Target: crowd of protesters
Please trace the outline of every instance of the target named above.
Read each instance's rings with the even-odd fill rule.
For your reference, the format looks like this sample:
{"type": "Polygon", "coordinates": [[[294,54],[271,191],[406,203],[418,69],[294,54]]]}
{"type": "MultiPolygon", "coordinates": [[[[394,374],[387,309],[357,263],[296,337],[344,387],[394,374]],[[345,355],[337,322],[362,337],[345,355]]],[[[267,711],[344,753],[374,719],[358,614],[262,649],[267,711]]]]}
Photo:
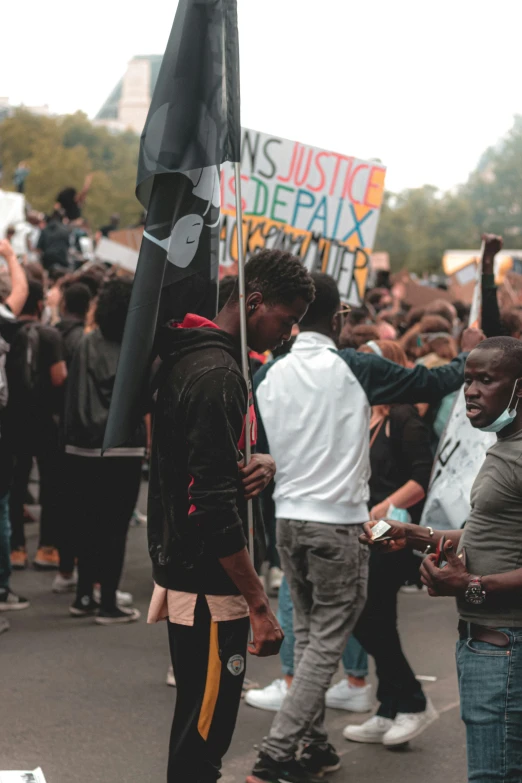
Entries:
{"type": "MultiPolygon", "coordinates": [[[[273,342],[283,334],[284,345],[269,346],[266,323],[251,328],[251,356],[259,432],[254,468],[238,467],[246,497],[260,498],[264,519],[266,555],[261,584],[279,601],[278,619],[285,636],[281,649],[282,677],[263,688],[244,688],[246,704],[278,713],[263,744],[250,781],[313,781],[340,766],[339,754],[328,741],[324,723],[324,706],[356,713],[370,712],[374,702],[368,680],[368,655],[374,657],[378,681],[376,713],[363,724],[347,725],[343,734],[349,741],[398,746],[418,737],[438,716],[406,659],[397,628],[397,596],[400,589],[421,590],[420,557],[406,549],[389,554],[359,548],[363,523],[384,518],[419,525],[436,449],[463,378],[463,353],[472,350],[485,335],[468,328],[469,307],[435,296],[427,307],[408,307],[403,286],[384,276],[353,309],[342,303],[334,279],[321,273],[299,279],[287,254],[274,251],[260,256],[268,265],[281,264],[281,272],[257,294],[275,297],[293,286],[304,306],[292,313],[281,294],[286,309],[273,342]],[[344,676],[331,685],[342,659],[344,676]]],[[[90,261],[93,244],[80,213],[89,185],[88,180],[80,193],[70,188],[61,192],[48,219],[30,213],[25,251],[16,254],[8,238],[0,240],[0,464],[0,632],[9,628],[4,612],[28,608],[29,600],[10,589],[10,573],[30,566],[55,572],[52,591],[73,594],[70,615],[105,625],[134,622],[141,617],[130,594],[119,591],[129,524],[135,510],[151,439],[151,419],[164,414],[151,405],[133,439],[102,458],[101,451],[133,278],[123,270],[90,261]],[[40,529],[37,551],[29,554],[26,539],[30,477],[36,466],[39,480],[40,529]]],[[[189,624],[186,605],[170,603],[172,590],[194,592],[189,583],[174,588],[157,580],[148,620],[168,617],[173,659],[180,673],[193,666],[200,637],[190,637],[184,625],[206,626],[221,609],[194,604],[189,624]]],[[[499,309],[492,264],[501,241],[488,237],[482,280],[484,333],[487,337],[502,335],[521,339],[522,308],[499,309]]],[[[234,334],[238,285],[234,277],[221,280],[218,330],[234,334]]],[[[169,781],[199,743],[197,732],[171,748],[169,781]]],[[[233,583],[235,571],[223,565],[235,544],[230,532],[220,545],[220,561],[233,583]]],[[[189,351],[180,330],[169,335],[169,351],[189,351]]],[[[234,617],[242,634],[249,607],[236,601],[234,617]]],[[[184,680],[179,700],[186,712],[194,696],[184,680]]],[[[119,226],[117,214],[99,232],[104,236],[119,226]]],[[[232,733],[235,717],[225,710],[220,718],[232,733]]],[[[209,331],[210,322],[197,323],[198,331],[209,331]]],[[[250,305],[254,314],[259,302],[253,297],[250,305]]],[[[156,441],[169,435],[165,425],[156,441]]],[[[228,662],[243,660],[236,651],[228,662]]],[[[199,673],[204,683],[207,660],[199,673]]],[[[201,492],[196,481],[191,496],[201,492]]]]}

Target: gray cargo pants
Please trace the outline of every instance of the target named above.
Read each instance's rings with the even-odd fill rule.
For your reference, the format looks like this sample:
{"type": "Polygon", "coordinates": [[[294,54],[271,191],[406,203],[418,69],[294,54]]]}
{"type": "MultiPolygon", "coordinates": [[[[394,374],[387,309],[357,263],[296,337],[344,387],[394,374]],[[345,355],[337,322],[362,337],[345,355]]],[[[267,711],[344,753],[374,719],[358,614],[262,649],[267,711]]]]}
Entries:
{"type": "Polygon", "coordinates": [[[325,694],[337,669],[348,638],[354,627],[365,604],[367,588],[369,549],[358,540],[362,530],[362,524],[341,525],[291,520],[277,520],[277,544],[283,570],[288,582],[294,607],[295,658],[293,683],[273,724],[268,737],[264,739],[261,750],[277,761],[286,761],[293,757],[301,739],[311,742],[325,742],[327,738],[324,725],[325,694]]]}

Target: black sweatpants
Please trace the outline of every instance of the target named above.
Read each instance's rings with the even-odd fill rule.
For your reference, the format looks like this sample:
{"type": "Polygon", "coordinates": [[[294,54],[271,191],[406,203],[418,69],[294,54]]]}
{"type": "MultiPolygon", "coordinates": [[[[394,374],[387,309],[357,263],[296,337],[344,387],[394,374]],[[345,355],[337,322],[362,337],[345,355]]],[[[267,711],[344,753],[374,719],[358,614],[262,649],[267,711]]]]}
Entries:
{"type": "Polygon", "coordinates": [[[372,551],[370,558],[367,602],[354,630],[354,635],[367,652],[374,657],[378,679],[377,698],[380,704],[377,714],[383,717],[394,719],[398,712],[405,713],[423,712],[426,708],[426,700],[423,691],[402,650],[397,624],[397,594],[404,581],[404,577],[411,555],[408,550],[389,554],[372,551]]]}
{"type": "Polygon", "coordinates": [[[223,757],[229,747],[233,734],[240,702],[244,673],[249,624],[249,618],[216,623],[212,621],[205,596],[198,596],[193,627],[168,622],[169,643],[177,688],[176,703],[170,741],[167,783],[214,783],[219,777],[223,757]]]}
{"type": "Polygon", "coordinates": [[[101,587],[101,602],[103,610],[112,611],[116,606],[116,593],[122,573],[129,523],[138,498],[141,476],[141,457],[83,457],[68,455],[69,465],[67,472],[70,482],[70,497],[74,499],[74,505],[70,508],[71,524],[77,524],[78,570],[77,598],[92,596],[93,586],[99,580],[101,587]]]}

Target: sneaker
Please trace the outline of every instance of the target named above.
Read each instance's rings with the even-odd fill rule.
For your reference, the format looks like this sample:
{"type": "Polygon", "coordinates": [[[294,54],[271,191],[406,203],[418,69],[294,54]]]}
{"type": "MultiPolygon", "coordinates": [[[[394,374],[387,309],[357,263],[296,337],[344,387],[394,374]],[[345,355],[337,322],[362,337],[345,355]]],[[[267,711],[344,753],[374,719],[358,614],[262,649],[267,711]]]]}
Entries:
{"type": "Polygon", "coordinates": [[[324,743],[318,744],[314,743],[305,745],[299,759],[300,763],[306,768],[309,773],[322,777],[325,774],[337,771],[341,766],[341,760],[334,747],[328,743],[324,743]]]}
{"type": "MultiPolygon", "coordinates": [[[[130,593],[117,590],[116,593],[116,600],[117,606],[122,607],[131,607],[133,603],[133,595],[130,593]]],[[[95,585],[93,592],[93,597],[97,602],[101,602],[101,589],[99,585],[95,585]]]]}
{"type": "Polygon", "coordinates": [[[347,725],[343,731],[343,735],[347,740],[355,742],[374,744],[382,743],[385,735],[393,727],[394,722],[390,719],[375,715],[361,725],[347,725]]]}
{"type": "Polygon", "coordinates": [[[406,743],[422,734],[427,727],[437,720],[439,716],[431,701],[428,698],[425,712],[415,713],[398,713],[392,727],[388,730],[383,739],[383,744],[388,747],[392,747],[405,744],[406,743]]]}
{"type": "Polygon", "coordinates": [[[171,664],[168,669],[166,680],[166,685],[172,687],[176,687],[176,682],[173,670],[173,666],[171,664]]]}
{"type": "Polygon", "coordinates": [[[74,617],[86,617],[95,615],[98,611],[100,607],[98,603],[94,601],[92,597],[88,596],[84,596],[75,601],[69,608],[70,614],[74,617]]]}
{"type": "Polygon", "coordinates": [[[78,580],[77,573],[75,572],[70,576],[65,576],[59,572],[53,580],[52,588],[52,592],[61,594],[75,592],[78,580]]]}
{"type": "Polygon", "coordinates": [[[322,778],[311,773],[298,761],[294,759],[284,762],[276,762],[266,754],[260,753],[251,774],[246,779],[246,783],[323,783],[322,778]]]}
{"type": "Polygon", "coordinates": [[[10,555],[11,567],[15,570],[22,570],[26,568],[28,564],[28,559],[27,552],[25,547],[19,547],[12,550],[10,555]]]}
{"type": "Polygon", "coordinates": [[[100,625],[126,624],[138,621],[141,615],[137,609],[131,608],[127,608],[123,609],[118,607],[116,609],[108,612],[100,609],[95,619],[95,622],[100,625]]]}
{"type": "Polygon", "coordinates": [[[269,711],[279,711],[288,691],[287,682],[283,679],[277,679],[263,689],[252,689],[247,691],[245,695],[245,703],[256,708],[269,711]]]}
{"type": "Polygon", "coordinates": [[[371,690],[371,685],[359,687],[351,685],[345,677],[327,691],[325,701],[327,707],[335,709],[339,709],[359,713],[363,713],[371,711],[372,707],[371,690]]]}
{"type": "Polygon", "coordinates": [[[7,611],[20,610],[28,608],[31,605],[27,599],[17,595],[10,588],[6,588],[0,591],[0,611],[7,611]]]}
{"type": "Polygon", "coordinates": [[[10,629],[10,625],[9,621],[5,618],[4,617],[0,617],[0,634],[4,633],[10,629]]]}
{"type": "Polygon", "coordinates": [[[279,568],[274,566],[269,569],[268,576],[268,590],[269,594],[277,594],[281,586],[282,581],[283,577],[283,571],[279,568]]]}
{"type": "Polygon", "coordinates": [[[133,513],[131,520],[131,524],[136,526],[147,525],[147,515],[142,513],[136,508],[133,513]]]}
{"type": "Polygon", "coordinates": [[[255,689],[259,689],[260,687],[259,683],[246,677],[245,677],[243,681],[242,688],[241,698],[244,699],[246,693],[250,690],[255,689]]]}
{"type": "Polygon", "coordinates": [[[57,570],[59,567],[59,554],[57,549],[53,547],[40,547],[37,552],[33,563],[34,567],[41,570],[57,570]]]}

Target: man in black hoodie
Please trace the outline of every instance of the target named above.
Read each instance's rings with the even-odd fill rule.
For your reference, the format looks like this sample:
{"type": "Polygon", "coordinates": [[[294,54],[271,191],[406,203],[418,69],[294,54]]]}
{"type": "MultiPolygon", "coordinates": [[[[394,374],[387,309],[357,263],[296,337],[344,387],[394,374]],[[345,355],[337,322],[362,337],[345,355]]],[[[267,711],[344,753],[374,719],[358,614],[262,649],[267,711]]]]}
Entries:
{"type": "Polygon", "coordinates": [[[75,351],[84,335],[85,321],[91,300],[91,293],[89,288],[83,283],[75,281],[64,287],[62,301],[60,306],[61,314],[61,319],[56,326],[62,335],[66,364],[70,368],[75,351]]]}
{"type": "MultiPolygon", "coordinates": [[[[259,657],[278,653],[283,636],[247,550],[245,532],[246,500],[257,497],[273,476],[275,467],[269,455],[255,455],[248,466],[242,467],[248,391],[240,370],[240,305],[237,287],[214,321],[188,314],[182,323],[171,323],[162,331],[160,353],[163,363],[158,375],[151,463],[148,517],[149,548],[156,585],[148,621],[167,618],[172,660],[178,689],[170,744],[168,782],[211,783],[220,777],[221,760],[230,743],[234,729],[244,676],[249,620],[254,635],[248,651],[259,657]]],[[[265,250],[254,256],[245,267],[248,347],[261,353],[289,339],[293,326],[300,321],[314,297],[314,282],[297,257],[281,251],[265,250]]],[[[253,446],[256,439],[255,411],[250,399],[250,438],[253,446]]]]}

